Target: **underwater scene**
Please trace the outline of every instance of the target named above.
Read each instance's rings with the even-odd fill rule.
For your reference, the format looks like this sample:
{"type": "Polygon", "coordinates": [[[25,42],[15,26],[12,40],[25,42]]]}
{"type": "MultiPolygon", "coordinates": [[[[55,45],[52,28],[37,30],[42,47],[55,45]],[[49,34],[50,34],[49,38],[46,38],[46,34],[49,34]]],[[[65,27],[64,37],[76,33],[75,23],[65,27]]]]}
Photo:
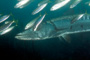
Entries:
{"type": "Polygon", "coordinates": [[[0,54],[2,59],[8,58],[6,59],[25,60],[57,60],[90,60],[90,0],[0,0],[0,54]]]}

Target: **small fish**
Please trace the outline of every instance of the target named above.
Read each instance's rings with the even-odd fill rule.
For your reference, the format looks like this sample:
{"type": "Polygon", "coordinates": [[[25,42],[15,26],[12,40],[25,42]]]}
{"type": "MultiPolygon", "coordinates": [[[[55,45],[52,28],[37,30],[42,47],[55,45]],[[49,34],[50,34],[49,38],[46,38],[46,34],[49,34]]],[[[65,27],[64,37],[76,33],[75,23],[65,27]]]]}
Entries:
{"type": "Polygon", "coordinates": [[[42,5],[35,9],[32,13],[32,15],[34,15],[38,13],[46,7],[48,3],[46,3],[42,5]]]}
{"type": "Polygon", "coordinates": [[[45,0],[41,1],[38,5],[39,6],[44,5],[42,4],[48,3],[51,1],[49,0],[45,0]]]}
{"type": "Polygon", "coordinates": [[[71,1],[69,0],[61,0],[61,1],[57,3],[51,7],[50,11],[53,11],[58,9],[62,7],[68,3],[69,2],[71,1]]]}
{"type": "Polygon", "coordinates": [[[1,32],[0,31],[0,35],[3,35],[9,32],[13,29],[14,29],[15,26],[12,26],[8,28],[1,32]]]}
{"type": "Polygon", "coordinates": [[[25,30],[31,28],[33,25],[34,27],[34,25],[37,19],[38,20],[39,19],[41,15],[40,16],[31,21],[25,26],[25,30]]]}
{"type": "Polygon", "coordinates": [[[3,25],[3,26],[0,27],[0,32],[10,27],[15,21],[12,21],[8,23],[3,25]]]}
{"type": "Polygon", "coordinates": [[[81,14],[79,15],[72,20],[71,23],[73,23],[78,20],[82,18],[84,15],[85,14],[81,14]]]}
{"type": "Polygon", "coordinates": [[[19,0],[21,1],[17,3],[14,7],[15,8],[23,8],[28,5],[31,1],[32,0],[19,0]]]}
{"type": "Polygon", "coordinates": [[[5,15],[0,18],[0,23],[4,22],[6,20],[10,17],[10,13],[9,15],[5,15]]]}
{"type": "Polygon", "coordinates": [[[38,23],[37,21],[34,29],[34,31],[36,31],[38,27],[44,19],[46,15],[45,13],[42,17],[41,15],[41,17],[38,21],[38,23]]]}
{"type": "Polygon", "coordinates": [[[73,8],[83,0],[74,0],[74,1],[70,6],[70,8],[73,8]]]}

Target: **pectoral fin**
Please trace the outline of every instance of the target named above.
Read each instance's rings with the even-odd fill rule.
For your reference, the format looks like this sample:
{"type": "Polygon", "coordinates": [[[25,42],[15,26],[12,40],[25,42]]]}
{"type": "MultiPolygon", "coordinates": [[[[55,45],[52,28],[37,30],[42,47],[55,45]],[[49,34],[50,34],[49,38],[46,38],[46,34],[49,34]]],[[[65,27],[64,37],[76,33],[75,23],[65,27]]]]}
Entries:
{"type": "Polygon", "coordinates": [[[71,42],[71,39],[69,35],[63,35],[60,37],[65,38],[63,39],[69,43],[71,42]]]}

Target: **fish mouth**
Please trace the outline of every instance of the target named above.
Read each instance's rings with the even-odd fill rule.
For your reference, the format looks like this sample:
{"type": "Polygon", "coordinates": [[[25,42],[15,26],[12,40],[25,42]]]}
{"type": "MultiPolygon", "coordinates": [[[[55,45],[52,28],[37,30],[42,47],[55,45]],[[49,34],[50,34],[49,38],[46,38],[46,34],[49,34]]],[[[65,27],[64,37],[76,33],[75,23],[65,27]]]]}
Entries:
{"type": "Polygon", "coordinates": [[[14,37],[19,40],[44,40],[52,38],[50,37],[46,37],[42,38],[38,37],[32,37],[28,35],[29,36],[22,35],[18,35],[14,37]]]}
{"type": "Polygon", "coordinates": [[[16,39],[23,40],[40,40],[40,38],[37,33],[37,32],[32,31],[28,30],[25,31],[20,33],[18,33],[15,37],[16,39]]]}
{"type": "Polygon", "coordinates": [[[45,37],[41,34],[39,33],[41,32],[27,30],[26,31],[19,33],[15,36],[16,39],[21,40],[44,40],[50,37],[47,36],[45,37]]]}
{"type": "Polygon", "coordinates": [[[23,40],[40,40],[40,38],[33,38],[29,36],[15,36],[16,39],[23,40]]]}

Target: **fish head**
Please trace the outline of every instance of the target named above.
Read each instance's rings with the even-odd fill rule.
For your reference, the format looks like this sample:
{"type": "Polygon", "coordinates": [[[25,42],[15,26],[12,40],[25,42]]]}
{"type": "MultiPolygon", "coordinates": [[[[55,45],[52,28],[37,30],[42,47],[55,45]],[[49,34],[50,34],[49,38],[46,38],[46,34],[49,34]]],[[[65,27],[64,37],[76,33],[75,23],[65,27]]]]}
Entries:
{"type": "Polygon", "coordinates": [[[49,10],[52,11],[56,10],[54,6],[49,10]]]}
{"type": "Polygon", "coordinates": [[[50,11],[54,11],[60,8],[60,4],[59,6],[60,3],[56,3],[58,4],[53,5],[50,10],[50,11]]]}
{"type": "Polygon", "coordinates": [[[37,31],[29,30],[27,30],[18,34],[16,34],[18,35],[14,37],[17,39],[22,40],[41,40],[43,36],[42,33],[41,33],[37,31]]]}
{"type": "Polygon", "coordinates": [[[56,33],[53,31],[53,27],[52,27],[48,25],[48,27],[46,26],[44,26],[45,24],[44,25],[40,25],[36,31],[33,30],[33,27],[27,30],[25,30],[25,31],[18,34],[17,35],[15,38],[21,40],[44,40],[52,37],[52,34],[56,33]]]}

